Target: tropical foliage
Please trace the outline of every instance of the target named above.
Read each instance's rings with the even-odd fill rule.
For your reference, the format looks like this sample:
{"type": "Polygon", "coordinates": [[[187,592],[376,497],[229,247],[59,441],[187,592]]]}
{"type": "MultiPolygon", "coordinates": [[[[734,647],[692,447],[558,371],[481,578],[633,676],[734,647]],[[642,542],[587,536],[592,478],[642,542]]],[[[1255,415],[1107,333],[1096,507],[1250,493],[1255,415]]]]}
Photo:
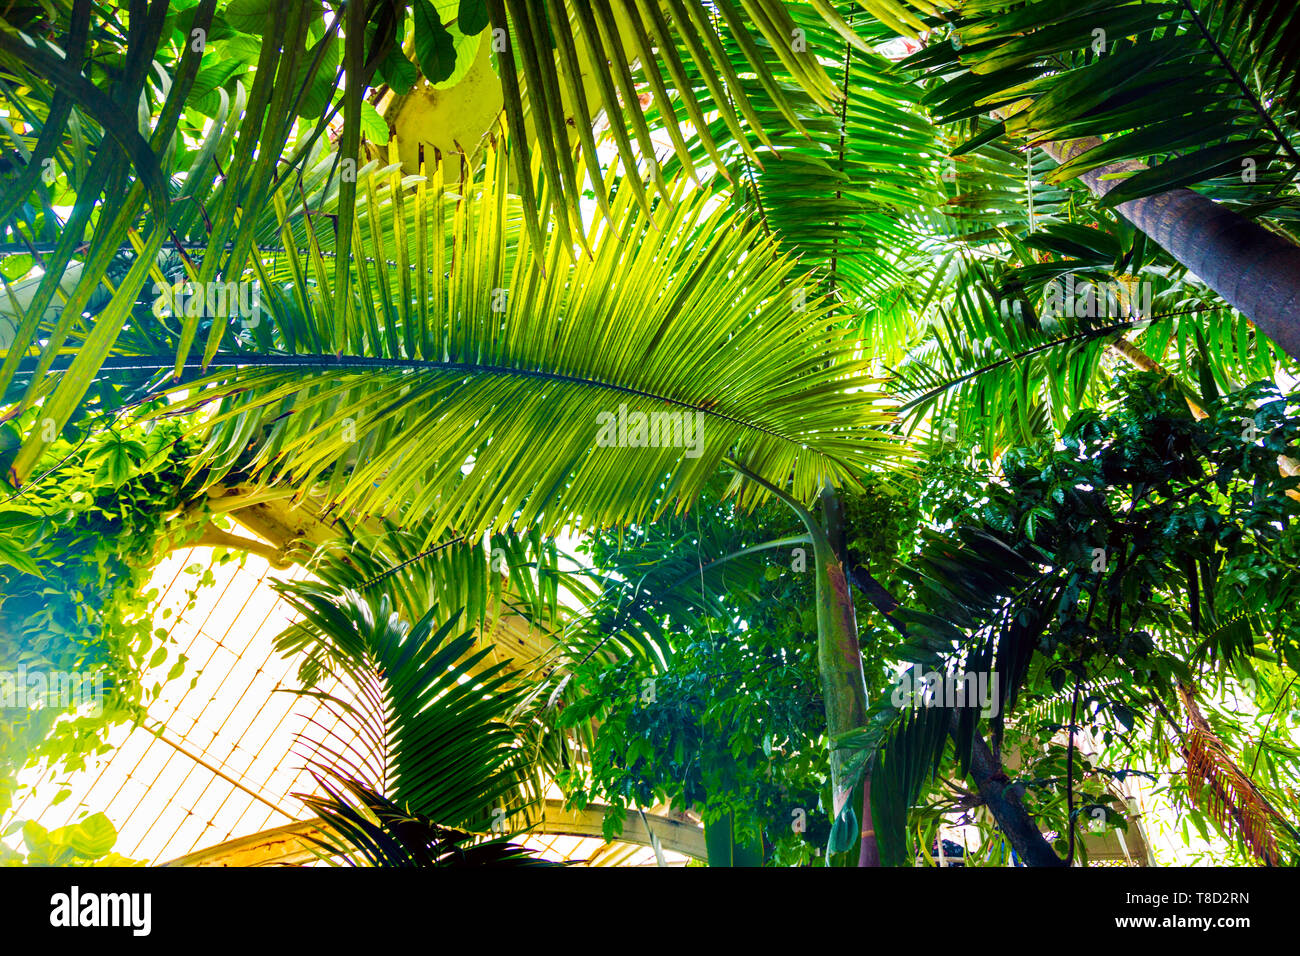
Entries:
{"type": "MultiPolygon", "coordinates": [[[[170,550],[196,540],[208,520],[202,502],[189,499],[199,486],[187,480],[189,456],[194,452],[181,421],[160,421],[149,425],[109,423],[96,429],[87,421],[53,443],[41,476],[0,505],[0,670],[4,672],[5,717],[0,735],[0,806],[9,809],[20,770],[42,758],[69,772],[84,767],[89,756],[108,751],[107,732],[114,724],[141,714],[161,689],[142,682],[147,672],[159,673],[167,663],[167,679],[180,678],[187,662],[152,614],[157,591],[148,587],[152,567],[170,550]],[[60,699],[58,682],[32,682],[37,675],[72,675],[71,699],[60,699]]],[[[11,421],[0,428],[14,449],[18,430],[11,421]]]]}
{"type": "MultiPolygon", "coordinates": [[[[7,710],[0,746],[5,811],[18,773],[44,760],[77,771],[118,723],[142,720],[151,697],[143,675],[170,660],[149,619],[148,573],[171,547],[197,542],[303,564],[311,577],[277,585],[300,615],[276,643],[340,727],[299,741],[319,788],[301,799],[329,830],[322,855],[367,866],[536,864],[522,843],[552,787],[617,839],[633,816],[660,809],[702,826],[714,865],[932,864],[961,831],[963,865],[1085,863],[1101,829],[1136,835],[1133,795],[1178,808],[1186,842],[1220,863],[1295,863],[1300,653],[1293,608],[1300,451],[1298,283],[1300,13],[1287,0],[373,0],[134,0],[118,8],[54,0],[0,10],[0,668],[104,675],[111,704],[94,717],[60,705],[7,710]],[[239,504],[278,496],[328,519],[313,539],[266,544],[235,533],[239,504]],[[931,693],[967,674],[992,689],[978,704],[931,693]],[[509,626],[528,633],[536,654],[492,643],[509,626]]],[[[29,853],[69,842],[32,828],[29,853]]]]}

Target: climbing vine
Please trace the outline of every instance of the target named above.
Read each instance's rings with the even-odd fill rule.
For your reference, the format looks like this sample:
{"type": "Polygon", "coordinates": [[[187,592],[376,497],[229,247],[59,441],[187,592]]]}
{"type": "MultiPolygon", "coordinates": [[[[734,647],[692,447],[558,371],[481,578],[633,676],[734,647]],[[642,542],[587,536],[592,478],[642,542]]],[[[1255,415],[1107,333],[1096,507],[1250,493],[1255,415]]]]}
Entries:
{"type": "MultiPolygon", "coordinates": [[[[79,770],[89,756],[108,750],[107,733],[110,727],[141,714],[165,681],[143,687],[142,676],[172,660],[167,679],[179,677],[186,664],[162,627],[155,627],[152,609],[158,593],[146,587],[153,567],[170,550],[194,542],[208,520],[200,476],[191,475],[184,461],[193,450],[184,418],[160,418],[150,422],[110,428],[84,440],[73,428],[53,442],[34,480],[18,491],[0,482],[0,690],[4,719],[0,726],[0,813],[11,808],[19,771],[43,761],[63,772],[79,770]]],[[[22,433],[39,425],[39,407],[16,420],[0,424],[0,465],[13,454],[22,433]]]]}

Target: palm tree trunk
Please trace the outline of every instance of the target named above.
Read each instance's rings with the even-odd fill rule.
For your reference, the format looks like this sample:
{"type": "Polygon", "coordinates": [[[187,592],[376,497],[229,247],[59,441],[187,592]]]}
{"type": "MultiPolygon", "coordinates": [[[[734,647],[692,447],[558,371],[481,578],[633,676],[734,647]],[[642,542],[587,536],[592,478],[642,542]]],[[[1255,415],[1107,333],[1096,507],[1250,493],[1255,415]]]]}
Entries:
{"type": "MultiPolygon", "coordinates": [[[[866,726],[867,697],[853,601],[844,567],[832,543],[831,534],[836,534],[838,500],[831,491],[823,495],[823,506],[831,525],[831,533],[819,523],[815,516],[791,496],[734,461],[727,461],[729,467],[770,491],[800,517],[813,543],[815,568],[818,629],[818,661],[828,735],[831,741],[830,764],[834,813],[837,815],[856,789],[848,774],[849,754],[834,747],[835,738],[866,726]]],[[[863,801],[859,808],[860,836],[859,866],[878,865],[878,855],[870,807],[870,779],[862,785],[863,801]]]]}
{"type": "MultiPolygon", "coordinates": [[[[818,657],[828,734],[832,742],[830,758],[834,811],[837,815],[855,790],[848,777],[848,753],[832,744],[837,737],[866,726],[866,690],[852,598],[843,568],[825,537],[813,534],[817,571],[818,657]]],[[[862,787],[863,803],[859,813],[861,845],[859,865],[878,865],[870,803],[870,782],[868,778],[862,787]]]]}
{"type": "MultiPolygon", "coordinates": [[[[1292,357],[1300,358],[1300,247],[1235,212],[1191,190],[1180,188],[1119,204],[1117,211],[1175,258],[1257,326],[1292,357]]],[[[1084,172],[1079,178],[1094,194],[1103,198],[1124,176],[1147,168],[1131,160],[1084,172]]],[[[1100,144],[1100,140],[1090,137],[1061,143],[1043,143],[1044,150],[1061,164],[1100,144]]]]}
{"type": "MultiPolygon", "coordinates": [[[[820,623],[823,587],[821,577],[823,565],[827,568],[826,592],[832,603],[826,612],[834,618],[829,632],[830,640],[819,638],[819,665],[825,697],[830,737],[865,726],[867,719],[866,686],[851,589],[845,570],[847,539],[842,502],[835,490],[828,486],[823,491],[821,500],[823,521],[829,552],[825,559],[818,558],[818,594],[820,623]],[[834,695],[825,691],[835,687],[834,695]],[[838,711],[832,718],[832,706],[838,711]]],[[[868,766],[861,787],[861,806],[857,808],[860,826],[858,867],[880,866],[871,807],[871,780],[868,766]]],[[[832,780],[845,780],[844,756],[839,750],[831,749],[832,780]]],[[[834,792],[834,809],[837,814],[851,795],[836,785],[834,792]]],[[[829,630],[818,626],[823,636],[829,630]]]]}

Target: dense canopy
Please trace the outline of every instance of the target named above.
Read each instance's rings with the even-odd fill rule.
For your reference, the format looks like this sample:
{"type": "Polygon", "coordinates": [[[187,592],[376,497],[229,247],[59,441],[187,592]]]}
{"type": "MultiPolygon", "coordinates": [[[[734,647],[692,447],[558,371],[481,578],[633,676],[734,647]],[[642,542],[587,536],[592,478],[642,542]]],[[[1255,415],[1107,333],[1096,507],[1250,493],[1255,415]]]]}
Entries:
{"type": "MultiPolygon", "coordinates": [[[[201,563],[182,618],[231,560],[260,568],[285,608],[273,647],[311,713],[293,742],[306,767],[291,805],[237,784],[290,819],[284,862],[439,867],[569,864],[543,833],[651,847],[639,860],[731,866],[1292,865],[1300,861],[1300,392],[1300,13],[1291,0],[175,0],[52,0],[0,8],[0,860],[100,866],[126,862],[106,806],[80,805],[70,819],[30,798],[35,778],[69,780],[113,762],[132,728],[214,758],[163,707],[174,684],[205,679],[169,631],[157,585],[174,551],[201,563]]],[[[264,836],[232,826],[237,842],[197,848],[184,862],[253,860],[264,836]]],[[[154,793],[169,806],[191,799],[164,775],[154,793]]]]}

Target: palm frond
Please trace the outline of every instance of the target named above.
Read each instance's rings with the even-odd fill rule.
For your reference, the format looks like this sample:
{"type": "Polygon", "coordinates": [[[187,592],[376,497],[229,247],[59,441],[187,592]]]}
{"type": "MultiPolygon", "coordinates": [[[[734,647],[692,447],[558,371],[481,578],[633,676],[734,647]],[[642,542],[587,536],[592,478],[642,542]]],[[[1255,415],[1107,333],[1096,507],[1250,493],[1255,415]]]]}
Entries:
{"type": "Polygon", "coordinates": [[[319,770],[340,774],[444,825],[489,829],[494,803],[520,803],[525,761],[511,723],[525,690],[510,686],[511,676],[501,664],[474,671],[490,649],[473,650],[475,642],[470,632],[454,636],[455,618],[434,629],[432,611],[410,626],[397,615],[385,595],[373,603],[350,591],[337,592],[316,582],[280,584],[281,592],[310,625],[300,633],[311,638],[352,699],[321,691],[312,692],[338,722],[338,728],[318,739],[302,738],[311,765],[319,770]]]}
{"type": "MultiPolygon", "coordinates": [[[[620,160],[629,174],[628,184],[648,213],[651,201],[640,180],[639,169],[667,196],[645,101],[657,100],[657,126],[668,134],[676,158],[694,172],[687,139],[697,139],[705,153],[718,157],[709,118],[715,115],[757,161],[740,130],[742,120],[765,145],[771,145],[743,76],[752,77],[781,124],[801,134],[806,130],[789,97],[799,91],[827,110],[838,96],[821,60],[830,50],[808,42],[804,22],[793,19],[788,5],[778,0],[670,0],[663,4],[646,0],[598,0],[592,4],[560,1],[532,4],[517,0],[487,0],[492,25],[505,42],[499,59],[507,117],[513,141],[532,144],[516,153],[516,173],[532,238],[541,241],[530,155],[535,149],[543,172],[545,203],[557,217],[556,224],[565,236],[571,223],[559,211],[577,208],[582,166],[593,181],[601,179],[590,123],[601,111],[608,119],[620,160]],[[737,64],[722,51],[728,42],[741,58],[737,64]]],[[[872,0],[861,5],[892,28],[913,35],[926,26],[913,9],[932,15],[938,8],[923,0],[872,0]]],[[[831,2],[811,5],[829,35],[863,45],[831,2]]]]}
{"type": "MultiPolygon", "coordinates": [[[[20,372],[28,384],[18,412],[42,400],[45,417],[61,428],[74,414],[114,347],[147,279],[158,277],[156,256],[178,226],[193,222],[197,200],[190,190],[204,179],[211,152],[201,149],[192,183],[182,188],[180,205],[170,202],[165,179],[178,152],[172,148],[183,108],[197,80],[203,45],[185,45],[174,77],[156,76],[150,65],[160,48],[168,4],[134,6],[126,41],[126,67],[109,110],[101,101],[106,97],[61,51],[7,27],[0,34],[0,49],[8,64],[28,76],[28,85],[50,88],[80,104],[81,112],[100,121],[101,137],[88,170],[79,180],[73,212],[44,268],[39,288],[20,316],[0,370],[0,392],[6,393],[20,372]],[[110,300],[81,334],[83,311],[128,240],[137,254],[126,276],[116,283],[110,300]],[[51,327],[43,328],[48,309],[93,217],[94,225],[78,283],[51,327]],[[135,115],[138,103],[156,96],[165,101],[146,140],[133,131],[123,132],[117,114],[135,115]],[[68,340],[78,340],[78,355],[57,376],[46,375],[59,361],[68,340]],[[148,196],[153,215],[145,237],[136,232],[148,196]]],[[[292,179],[275,165],[295,127],[296,109],[334,38],[332,30],[319,37],[304,5],[294,5],[287,16],[269,18],[244,123],[215,205],[206,208],[205,243],[211,251],[189,276],[201,282],[241,276],[253,245],[258,215],[241,215],[241,209],[266,209],[269,197],[292,179]]],[[[35,433],[24,444],[11,468],[15,483],[24,480],[47,442],[35,433]]],[[[176,346],[174,367],[179,371],[198,333],[199,317],[185,316],[176,346]]],[[[190,21],[199,31],[210,25],[216,2],[203,0],[190,21]]],[[[222,322],[209,325],[206,354],[214,355],[226,330],[222,322]]],[[[41,135],[62,136],[63,110],[52,110],[53,123],[41,135]]],[[[311,143],[326,126],[322,117],[311,143]]],[[[80,35],[80,19],[69,34],[80,35]]]]}
{"type": "Polygon", "coordinates": [[[1025,289],[1005,289],[981,262],[964,259],[954,262],[955,276],[949,303],[937,303],[927,337],[896,367],[893,387],[904,401],[900,413],[912,429],[928,418],[933,438],[954,441],[957,435],[979,435],[986,450],[993,456],[1010,444],[1031,439],[1054,421],[1061,424],[1099,389],[1094,372],[1107,340],[1138,326],[1133,316],[1093,318],[1067,316],[1043,317],[1042,301],[1031,302],[1025,289]]]}
{"type": "MultiPolygon", "coordinates": [[[[426,531],[418,525],[404,530],[389,523],[379,532],[360,530],[321,546],[305,565],[312,575],[331,589],[355,591],[371,600],[385,594],[401,618],[414,621],[431,612],[436,626],[460,617],[484,634],[506,616],[548,633],[557,630],[567,613],[559,598],[561,587],[571,594],[586,595],[589,590],[578,576],[561,569],[561,555],[555,544],[534,530],[525,534],[495,533],[473,543],[458,535],[425,547],[426,531]]],[[[308,684],[315,684],[330,668],[319,652],[326,650],[317,637],[306,633],[307,623],[300,622],[287,628],[275,639],[278,652],[291,655],[307,651],[300,676],[308,684]]],[[[294,584],[280,585],[292,592],[294,584]]]]}
{"type": "MultiPolygon", "coordinates": [[[[901,278],[899,260],[915,238],[911,223],[923,208],[940,200],[937,142],[932,126],[918,121],[915,108],[921,91],[871,46],[894,34],[865,16],[848,14],[847,38],[823,19],[822,5],[787,4],[801,43],[818,53],[839,95],[829,106],[804,93],[775,52],[765,47],[762,52],[787,104],[778,103],[760,80],[746,75],[748,51],[729,36],[722,49],[756,118],[741,127],[722,116],[709,122],[703,135],[686,138],[685,149],[663,164],[667,173],[689,170],[730,199],[815,273],[815,290],[827,290],[852,303],[875,295],[886,285],[901,278]],[[799,119],[799,129],[790,126],[781,112],[787,105],[799,119]],[[912,158],[905,167],[896,158],[905,151],[912,158]]],[[[679,83],[703,90],[715,78],[687,66],[679,83]]],[[[672,94],[667,104],[655,100],[650,116],[657,121],[678,102],[672,94]]]]}
{"type": "Polygon", "coordinates": [[[531,850],[502,837],[484,837],[440,824],[426,814],[412,812],[367,785],[339,775],[330,780],[317,773],[316,779],[323,794],[297,795],[336,835],[335,839],[319,839],[308,834],[306,838],[316,845],[327,859],[376,867],[454,868],[536,866],[563,866],[537,857],[531,850]]]}
{"type": "Polygon", "coordinates": [[[882,866],[909,866],[914,856],[908,849],[908,824],[912,809],[921,801],[930,785],[937,779],[937,773],[946,753],[952,711],[945,707],[926,707],[909,711],[904,709],[884,735],[872,756],[870,773],[873,823],[882,866]]]}
{"type": "MultiPolygon", "coordinates": [[[[327,484],[330,501],[363,514],[382,514],[404,524],[428,516],[430,540],[449,529],[467,535],[539,521],[542,532],[647,520],[665,503],[663,481],[678,502],[688,502],[728,454],[811,500],[826,481],[847,481],[899,446],[881,430],[891,416],[850,333],[823,328],[824,300],[797,301],[788,289],[799,284],[793,265],[753,229],[736,228],[735,214],[677,186],[675,203],[660,208],[660,229],[653,228],[628,190],[620,188],[613,198],[614,220],[593,223],[588,240],[594,255],[569,265],[557,235],[541,250],[522,237],[511,257],[504,155],[492,150],[482,177],[459,198],[437,193],[424,203],[432,239],[398,246],[394,265],[358,245],[349,323],[334,321],[328,277],[313,246],[306,258],[285,242],[294,282],[279,287],[263,281],[264,320],[254,342],[224,351],[210,362],[211,374],[180,386],[190,403],[223,401],[212,421],[206,462],[229,468],[253,441],[251,461],[264,479],[327,484]]],[[[384,214],[379,197],[388,193],[390,214],[401,214],[395,185],[370,178],[364,185],[365,204],[376,221],[384,214]]],[[[159,356],[121,356],[106,368],[158,367],[159,356]]]]}
{"type": "Polygon", "coordinates": [[[1300,161],[1295,145],[1294,104],[1284,95],[1267,106],[1246,78],[1245,59],[1263,51],[1267,78],[1296,56],[1285,40],[1300,30],[1294,12],[1272,3],[1233,5],[1210,0],[1152,3],[1111,0],[1079,7],[1063,3],[968,3],[954,23],[952,43],[936,42],[910,62],[945,78],[937,90],[936,111],[945,122],[993,111],[1002,124],[992,130],[1033,143],[1081,143],[1048,181],[1059,182],[1114,163],[1135,163],[1131,177],[1108,185],[1103,203],[1109,206],[1181,186],[1211,184],[1211,196],[1245,203],[1275,200],[1277,189],[1291,194],[1290,213],[1275,208],[1273,215],[1295,214],[1293,183],[1300,161]],[[1242,169],[1260,167],[1259,175],[1243,175],[1242,169]],[[1144,171],[1140,164],[1150,160],[1154,168],[1144,171]]]}
{"type": "Polygon", "coordinates": [[[1254,782],[1239,768],[1224,744],[1201,712],[1190,688],[1180,683],[1177,690],[1189,723],[1183,736],[1183,751],[1188,781],[1188,795],[1193,804],[1205,810],[1224,831],[1238,835],[1255,857],[1268,865],[1277,865],[1280,861],[1277,830],[1293,836],[1295,832],[1254,782]]]}

